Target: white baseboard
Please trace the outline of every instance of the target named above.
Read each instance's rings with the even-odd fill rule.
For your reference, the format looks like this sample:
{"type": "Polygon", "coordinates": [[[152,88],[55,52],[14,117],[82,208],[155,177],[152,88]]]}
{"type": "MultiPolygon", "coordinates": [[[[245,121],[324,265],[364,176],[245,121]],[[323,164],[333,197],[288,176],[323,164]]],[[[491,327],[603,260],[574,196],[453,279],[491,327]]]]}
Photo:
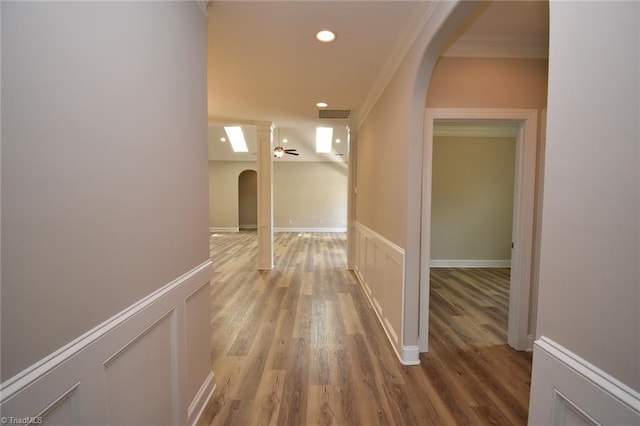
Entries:
{"type": "Polygon", "coordinates": [[[255,225],[240,225],[239,228],[241,230],[257,230],[257,224],[253,224],[255,225]]]}
{"type": "Polygon", "coordinates": [[[402,348],[403,352],[402,361],[403,365],[420,365],[419,353],[420,353],[418,345],[406,346],[403,345],[402,348]]]}
{"type": "Polygon", "coordinates": [[[511,265],[511,259],[431,259],[430,264],[431,268],[509,268],[511,265]]]}
{"type": "Polygon", "coordinates": [[[558,426],[573,425],[640,425],[640,394],[574,353],[549,338],[542,337],[534,343],[532,379],[529,415],[529,424],[558,426]]]}
{"type": "Polygon", "coordinates": [[[214,233],[233,232],[239,232],[239,228],[237,227],[210,227],[209,229],[209,233],[214,233]]]}
{"type": "Polygon", "coordinates": [[[207,350],[210,334],[208,322],[201,327],[187,322],[191,318],[209,318],[209,292],[206,288],[211,278],[211,259],[206,261],[133,304],[1,384],[0,389],[0,408],[3,416],[19,418],[41,416],[46,425],[48,419],[67,424],[113,424],[125,422],[134,423],[142,422],[184,424],[188,419],[188,401],[193,399],[200,385],[194,381],[207,379],[206,370],[210,371],[209,356],[200,357],[200,362],[185,358],[190,351],[207,350]],[[146,412],[159,405],[164,408],[154,413],[146,412]],[[129,380],[128,377],[144,377],[146,380],[129,380]],[[187,389],[188,376],[191,380],[192,391],[187,389]]]}
{"type": "Polygon", "coordinates": [[[214,382],[214,373],[210,372],[188,408],[188,423],[195,426],[198,422],[207,405],[214,393],[216,386],[214,382]]]}
{"type": "Polygon", "coordinates": [[[336,228],[332,227],[322,228],[315,228],[293,227],[276,227],[273,232],[297,232],[310,233],[323,232],[338,233],[347,231],[347,227],[340,227],[336,228]]]}

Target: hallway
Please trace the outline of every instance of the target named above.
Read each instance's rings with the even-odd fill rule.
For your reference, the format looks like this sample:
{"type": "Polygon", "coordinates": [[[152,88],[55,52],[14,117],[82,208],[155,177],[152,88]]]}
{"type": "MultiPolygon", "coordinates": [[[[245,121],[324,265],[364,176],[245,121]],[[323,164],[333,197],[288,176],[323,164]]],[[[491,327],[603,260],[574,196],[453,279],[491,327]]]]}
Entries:
{"type": "MultiPolygon", "coordinates": [[[[202,424],[248,425],[253,424],[293,425],[314,424],[368,425],[481,424],[526,424],[531,364],[530,355],[516,352],[492,338],[493,326],[476,328],[471,314],[479,314],[480,310],[468,310],[464,318],[453,311],[456,301],[433,311],[429,353],[422,356],[422,366],[403,367],[399,362],[354,276],[345,267],[345,233],[276,233],[275,238],[276,269],[260,273],[255,268],[256,238],[255,231],[213,235],[210,240],[213,264],[212,295],[212,366],[217,387],[210,403],[201,417],[202,424]],[[474,334],[483,329],[482,338],[466,338],[453,325],[467,323],[474,334]],[[446,320],[436,312],[452,315],[458,319],[446,320]]],[[[498,301],[492,309],[497,316],[503,315],[504,304],[498,301]]]]}

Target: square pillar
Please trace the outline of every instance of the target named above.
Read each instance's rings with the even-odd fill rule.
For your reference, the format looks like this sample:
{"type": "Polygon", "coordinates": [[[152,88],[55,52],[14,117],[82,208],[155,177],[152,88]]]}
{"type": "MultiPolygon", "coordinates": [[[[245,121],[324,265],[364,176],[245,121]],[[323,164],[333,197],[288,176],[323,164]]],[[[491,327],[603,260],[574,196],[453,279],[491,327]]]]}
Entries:
{"type": "Polygon", "coordinates": [[[257,266],[259,270],[270,270],[274,268],[273,245],[273,169],[272,136],[273,128],[271,122],[256,122],[257,138],[257,183],[258,189],[257,200],[258,204],[257,215],[258,236],[257,259],[257,266]]]}

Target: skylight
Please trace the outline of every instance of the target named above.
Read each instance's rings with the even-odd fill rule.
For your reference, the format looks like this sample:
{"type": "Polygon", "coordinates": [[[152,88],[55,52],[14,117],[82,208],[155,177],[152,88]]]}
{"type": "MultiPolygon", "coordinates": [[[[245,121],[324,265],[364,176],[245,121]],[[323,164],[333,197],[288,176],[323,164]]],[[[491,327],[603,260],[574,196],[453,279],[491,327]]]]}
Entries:
{"type": "Polygon", "coordinates": [[[231,145],[234,152],[248,152],[248,148],[243,134],[242,128],[239,126],[225,126],[224,128],[226,132],[231,145]]]}
{"type": "Polygon", "coordinates": [[[331,127],[316,127],[316,152],[321,153],[331,153],[332,146],[332,142],[333,128],[331,127]]]}

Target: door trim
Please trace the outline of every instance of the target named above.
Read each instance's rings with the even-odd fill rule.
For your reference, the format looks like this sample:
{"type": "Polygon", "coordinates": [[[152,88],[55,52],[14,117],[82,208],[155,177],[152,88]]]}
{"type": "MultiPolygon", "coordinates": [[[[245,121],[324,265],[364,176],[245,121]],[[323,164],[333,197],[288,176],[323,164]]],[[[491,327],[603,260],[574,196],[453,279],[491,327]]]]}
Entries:
{"type": "Polygon", "coordinates": [[[511,262],[511,281],[507,341],[510,346],[518,350],[531,350],[533,344],[529,331],[530,296],[532,267],[536,164],[537,109],[439,108],[427,108],[425,112],[422,189],[422,204],[421,227],[419,339],[420,352],[428,352],[430,268],[431,205],[432,176],[433,128],[435,119],[457,119],[506,120],[518,122],[520,126],[516,143],[516,157],[514,183],[514,208],[512,237],[514,244],[511,262]]]}

